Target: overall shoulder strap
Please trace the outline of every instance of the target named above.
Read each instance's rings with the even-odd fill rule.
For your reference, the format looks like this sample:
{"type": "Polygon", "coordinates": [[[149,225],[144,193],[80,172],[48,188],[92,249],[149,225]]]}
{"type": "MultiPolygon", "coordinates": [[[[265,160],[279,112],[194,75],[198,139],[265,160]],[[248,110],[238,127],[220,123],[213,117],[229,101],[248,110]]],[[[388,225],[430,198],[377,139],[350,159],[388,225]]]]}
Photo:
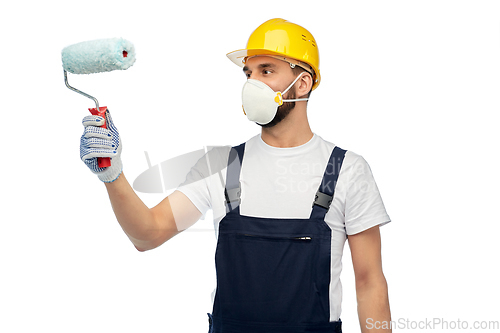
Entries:
{"type": "Polygon", "coordinates": [[[311,218],[315,218],[324,219],[326,214],[328,211],[334,196],[335,189],[345,155],[346,151],[336,146],[333,150],[331,154],[320,185],[315,197],[311,214],[311,218]]]}
{"type": "Polygon", "coordinates": [[[240,177],[241,165],[243,158],[245,146],[245,142],[239,145],[231,148],[231,150],[229,154],[227,172],[226,183],[224,191],[225,199],[226,213],[230,212],[239,206],[240,202],[241,188],[239,179],[240,177]]]}

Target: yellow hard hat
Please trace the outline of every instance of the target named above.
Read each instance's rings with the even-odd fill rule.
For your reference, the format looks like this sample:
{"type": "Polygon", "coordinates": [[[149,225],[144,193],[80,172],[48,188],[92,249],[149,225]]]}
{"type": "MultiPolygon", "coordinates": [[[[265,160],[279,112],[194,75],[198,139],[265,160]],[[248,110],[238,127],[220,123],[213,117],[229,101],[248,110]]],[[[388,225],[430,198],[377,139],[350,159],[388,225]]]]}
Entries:
{"type": "Polygon", "coordinates": [[[309,31],[298,25],[282,19],[271,19],[260,25],[250,36],[246,48],[228,53],[227,57],[236,64],[243,68],[245,62],[248,57],[260,55],[268,55],[289,62],[293,66],[297,65],[312,73],[313,77],[313,91],[319,84],[321,79],[319,68],[319,51],[315,39],[309,31]]]}

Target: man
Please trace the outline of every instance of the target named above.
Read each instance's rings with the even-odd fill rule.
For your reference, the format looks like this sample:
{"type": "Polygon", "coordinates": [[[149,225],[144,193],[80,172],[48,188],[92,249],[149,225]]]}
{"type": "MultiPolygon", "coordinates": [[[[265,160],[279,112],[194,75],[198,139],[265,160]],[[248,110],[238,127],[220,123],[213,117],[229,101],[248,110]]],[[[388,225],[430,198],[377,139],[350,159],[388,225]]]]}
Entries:
{"type": "Polygon", "coordinates": [[[85,132],[81,144],[82,159],[105,184],[116,216],[124,231],[139,251],[146,251],[157,247],[194,223],[211,208],[214,214],[214,224],[218,240],[216,255],[217,285],[213,302],[213,312],[209,314],[210,332],[341,332],[341,287],[340,282],[341,260],[344,243],[348,238],[355,274],[359,319],[362,332],[368,332],[367,322],[391,322],[386,281],[382,271],[379,226],[390,222],[367,163],[361,156],[337,147],[312,132],[307,119],[307,99],[320,82],[318,47],[312,35],[302,27],[281,19],[273,19],[262,24],[250,36],[246,49],[229,53],[228,57],[242,68],[248,79],[243,88],[243,109],[248,118],[262,127],[261,134],[236,147],[213,149],[193,167],[184,184],[151,210],[139,199],[123,175],[120,157],[121,145],[118,133],[108,112],[106,118],[109,130],[98,128],[105,120],[95,116],[84,117],[85,132]],[[96,157],[112,157],[112,165],[108,168],[97,168],[96,157]]]}

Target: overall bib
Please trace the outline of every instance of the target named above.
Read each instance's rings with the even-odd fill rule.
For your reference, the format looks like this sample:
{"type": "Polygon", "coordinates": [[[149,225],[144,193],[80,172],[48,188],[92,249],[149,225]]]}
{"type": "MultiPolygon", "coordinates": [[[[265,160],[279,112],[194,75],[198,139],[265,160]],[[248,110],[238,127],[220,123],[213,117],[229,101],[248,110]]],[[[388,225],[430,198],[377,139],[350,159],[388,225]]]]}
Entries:
{"type": "Polygon", "coordinates": [[[341,321],[330,322],[329,299],[331,244],[331,231],[324,219],[334,195],[334,190],[346,150],[335,147],[332,152],[321,183],[315,197],[311,214],[309,219],[283,219],[254,217],[241,215],[239,207],[241,190],[239,180],[245,144],[232,148],[229,158],[225,192],[226,202],[226,216],[220,221],[218,240],[215,257],[217,280],[217,285],[212,314],[208,314],[210,326],[209,333],[296,333],[309,332],[326,333],[341,332],[341,321]]]}

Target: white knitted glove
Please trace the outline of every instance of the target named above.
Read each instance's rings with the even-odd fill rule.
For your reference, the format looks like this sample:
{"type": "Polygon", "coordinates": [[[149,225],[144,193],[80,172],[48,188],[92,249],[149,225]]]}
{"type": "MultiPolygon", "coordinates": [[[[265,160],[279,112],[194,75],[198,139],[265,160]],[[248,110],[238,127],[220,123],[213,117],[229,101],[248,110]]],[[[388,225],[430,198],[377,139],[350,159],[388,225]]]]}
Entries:
{"type": "Polygon", "coordinates": [[[107,129],[99,127],[105,123],[103,117],[91,115],[84,117],[82,122],[85,128],[84,132],[81,138],[80,147],[80,158],[100,180],[107,183],[112,182],[118,178],[122,171],[122,166],[121,155],[122,145],[117,128],[114,125],[109,110],[105,111],[107,129]],[[97,160],[98,157],[111,157],[111,167],[99,168],[97,160]]]}

